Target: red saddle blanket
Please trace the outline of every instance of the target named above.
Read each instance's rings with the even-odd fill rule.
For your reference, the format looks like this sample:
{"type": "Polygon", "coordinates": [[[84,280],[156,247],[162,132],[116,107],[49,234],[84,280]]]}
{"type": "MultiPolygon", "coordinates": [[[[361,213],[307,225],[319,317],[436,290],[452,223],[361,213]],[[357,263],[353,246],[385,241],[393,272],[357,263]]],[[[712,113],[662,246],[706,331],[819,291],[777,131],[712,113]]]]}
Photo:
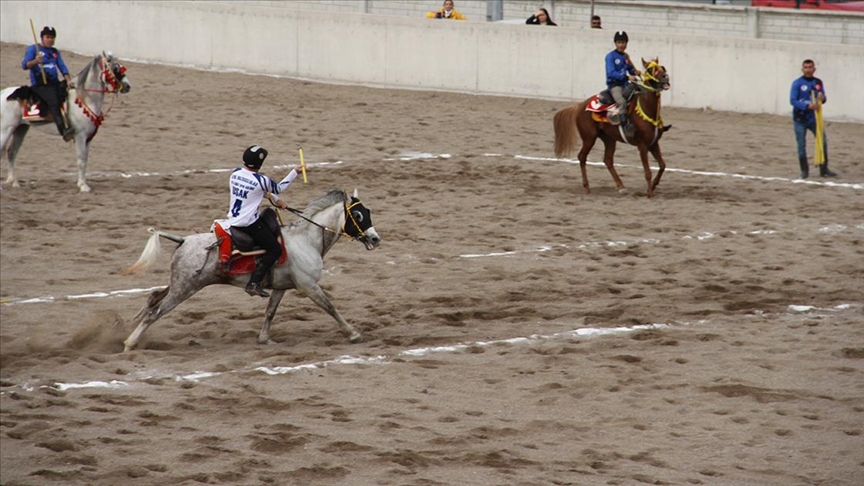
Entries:
{"type": "Polygon", "coordinates": [[[29,101],[24,104],[22,116],[24,120],[29,121],[40,121],[45,120],[49,117],[53,119],[50,112],[46,110],[44,113],[41,110],[41,106],[37,103],[30,103],[29,101]]]}
{"type": "MultiPolygon", "coordinates": [[[[233,241],[230,234],[222,228],[220,224],[214,223],[214,232],[217,238],[218,252],[220,267],[224,273],[231,275],[251,274],[256,268],[256,258],[266,252],[262,249],[258,249],[250,252],[243,252],[233,247],[233,241]]],[[[278,239],[282,248],[282,252],[275,266],[282,266],[287,260],[287,250],[285,247],[283,239],[280,235],[278,239]]]]}
{"type": "Polygon", "coordinates": [[[590,97],[585,109],[591,113],[594,120],[601,123],[611,123],[611,122],[608,116],[608,111],[613,108],[618,106],[617,103],[605,103],[600,99],[600,95],[598,94],[590,97]]]}

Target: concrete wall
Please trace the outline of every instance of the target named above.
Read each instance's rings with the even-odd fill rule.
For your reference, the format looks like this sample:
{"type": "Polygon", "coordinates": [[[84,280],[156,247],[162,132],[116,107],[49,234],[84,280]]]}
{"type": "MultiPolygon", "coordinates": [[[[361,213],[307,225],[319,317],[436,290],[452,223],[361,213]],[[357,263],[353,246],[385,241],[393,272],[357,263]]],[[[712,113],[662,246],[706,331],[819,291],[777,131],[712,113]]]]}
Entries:
{"type": "MultiPolygon", "coordinates": [[[[432,21],[423,18],[294,10],[275,6],[253,6],[245,2],[141,2],[137,1],[21,2],[4,0],[0,5],[0,40],[24,44],[32,41],[28,19],[35,11],[39,16],[34,22],[56,26],[60,48],[90,54],[105,49],[125,58],[217,69],[241,69],[251,72],[368,85],[577,100],[585,98],[604,87],[603,57],[612,47],[607,30],[548,28],[501,23],[432,21]]],[[[864,121],[864,47],[751,39],[669,35],[658,36],[632,30],[631,56],[658,57],[672,75],[673,89],[664,98],[664,105],[755,113],[790,114],[788,99],[790,84],[800,73],[800,63],[805,57],[817,60],[818,74],[826,83],[829,99],[825,109],[825,118],[864,121]]]]}
{"type": "MultiPolygon", "coordinates": [[[[618,0],[594,0],[594,13],[601,16],[605,30],[651,31],[652,35],[663,34],[696,34],[717,37],[752,38],[846,44],[864,46],[864,14],[855,12],[820,11],[773,8],[751,8],[749,0],[726,0],[727,5],[712,5],[710,0],[648,1],[618,0]]],[[[318,12],[323,15],[336,12],[399,16],[422,18],[425,12],[441,8],[444,0],[244,0],[245,4],[318,12]]],[[[524,21],[541,6],[547,8],[556,24],[563,27],[587,29],[590,24],[591,0],[503,0],[503,20],[510,22],[524,21]]],[[[487,21],[487,0],[455,0],[455,7],[471,21],[487,21]]],[[[218,3],[231,3],[233,0],[222,0],[218,3]]]]}

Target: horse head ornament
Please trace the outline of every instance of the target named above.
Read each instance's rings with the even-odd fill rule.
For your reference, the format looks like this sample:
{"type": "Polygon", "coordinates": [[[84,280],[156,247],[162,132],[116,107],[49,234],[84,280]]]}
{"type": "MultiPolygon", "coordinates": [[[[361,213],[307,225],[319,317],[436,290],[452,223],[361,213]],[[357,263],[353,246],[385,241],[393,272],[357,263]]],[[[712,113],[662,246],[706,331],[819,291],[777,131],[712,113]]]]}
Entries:
{"type": "Polygon", "coordinates": [[[131,85],[126,76],[126,67],[116,61],[113,54],[109,51],[103,51],[100,66],[101,71],[100,78],[104,86],[106,92],[128,93],[131,89],[131,85]]]}
{"type": "Polygon", "coordinates": [[[638,84],[643,88],[652,91],[664,91],[670,89],[671,85],[670,77],[665,67],[659,64],[658,57],[648,62],[643,57],[642,62],[644,69],[642,73],[642,77],[638,84]]]}
{"type": "Polygon", "coordinates": [[[381,239],[374,227],[372,222],[370,210],[365,207],[360,201],[358,197],[358,191],[356,188],[350,202],[345,201],[345,225],[344,232],[349,236],[364,244],[367,250],[372,250],[380,244],[381,239]]]}

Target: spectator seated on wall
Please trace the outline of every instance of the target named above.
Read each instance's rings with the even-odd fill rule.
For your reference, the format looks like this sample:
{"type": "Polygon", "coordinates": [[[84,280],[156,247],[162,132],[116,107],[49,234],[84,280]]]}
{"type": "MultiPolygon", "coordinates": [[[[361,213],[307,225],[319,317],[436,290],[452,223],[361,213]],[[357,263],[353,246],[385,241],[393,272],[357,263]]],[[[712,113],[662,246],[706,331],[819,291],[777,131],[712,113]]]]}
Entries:
{"type": "Polygon", "coordinates": [[[443,8],[439,10],[435,11],[427,12],[426,17],[428,18],[439,19],[462,20],[467,20],[467,18],[460,13],[454,9],[454,4],[453,0],[445,0],[443,4],[443,8]]]}

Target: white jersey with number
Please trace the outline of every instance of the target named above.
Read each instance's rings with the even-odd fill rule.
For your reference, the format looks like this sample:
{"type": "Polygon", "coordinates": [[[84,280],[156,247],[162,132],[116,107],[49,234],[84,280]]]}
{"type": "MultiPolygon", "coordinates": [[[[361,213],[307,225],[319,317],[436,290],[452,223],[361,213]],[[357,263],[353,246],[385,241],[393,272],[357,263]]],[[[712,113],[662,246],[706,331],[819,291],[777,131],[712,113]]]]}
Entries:
{"type": "Polygon", "coordinates": [[[297,173],[294,169],[281,181],[277,183],[265,175],[241,167],[234,170],[229,181],[231,192],[231,200],[227,220],[220,220],[219,224],[226,230],[233,226],[243,227],[248,226],[255,222],[259,216],[259,208],[266,193],[279,194],[285,191],[293,180],[297,177],[297,173]]]}

